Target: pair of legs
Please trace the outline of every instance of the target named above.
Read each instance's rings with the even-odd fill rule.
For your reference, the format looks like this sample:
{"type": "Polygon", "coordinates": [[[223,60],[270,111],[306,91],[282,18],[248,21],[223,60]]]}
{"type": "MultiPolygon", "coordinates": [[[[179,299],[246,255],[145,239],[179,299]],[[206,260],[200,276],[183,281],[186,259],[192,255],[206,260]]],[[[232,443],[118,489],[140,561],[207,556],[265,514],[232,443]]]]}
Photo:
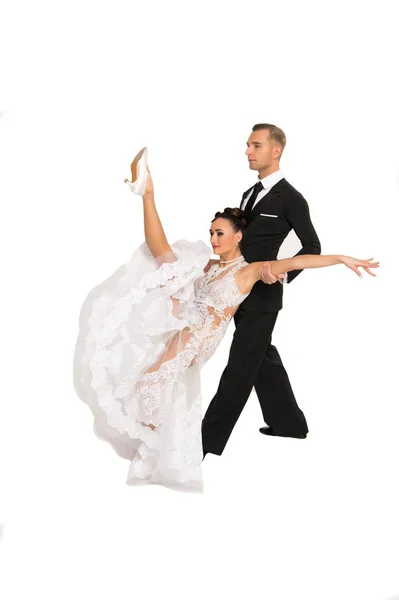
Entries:
{"type": "Polygon", "coordinates": [[[257,312],[239,308],[235,316],[236,329],[230,351],[228,363],[222,375],[217,392],[206,411],[202,426],[203,454],[210,453],[221,455],[236,423],[254,386],[256,390],[265,422],[271,427],[277,435],[299,435],[308,433],[306,420],[295,399],[288,377],[277,350],[271,343],[272,332],[279,313],[257,312]]]}

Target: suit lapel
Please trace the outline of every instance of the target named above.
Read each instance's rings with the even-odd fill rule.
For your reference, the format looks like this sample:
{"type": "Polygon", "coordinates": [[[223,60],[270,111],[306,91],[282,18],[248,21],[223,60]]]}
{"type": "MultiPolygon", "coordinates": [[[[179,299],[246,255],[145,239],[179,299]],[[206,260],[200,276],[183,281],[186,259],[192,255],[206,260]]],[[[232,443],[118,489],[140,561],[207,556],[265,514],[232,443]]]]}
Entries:
{"type": "MultiPolygon", "coordinates": [[[[286,181],[284,177],[272,187],[267,194],[256,203],[250,214],[249,223],[263,210],[265,210],[265,206],[270,203],[270,201],[276,198],[280,195],[281,190],[284,186],[286,181]]],[[[244,195],[248,192],[245,192],[244,194],[244,195]]]]}

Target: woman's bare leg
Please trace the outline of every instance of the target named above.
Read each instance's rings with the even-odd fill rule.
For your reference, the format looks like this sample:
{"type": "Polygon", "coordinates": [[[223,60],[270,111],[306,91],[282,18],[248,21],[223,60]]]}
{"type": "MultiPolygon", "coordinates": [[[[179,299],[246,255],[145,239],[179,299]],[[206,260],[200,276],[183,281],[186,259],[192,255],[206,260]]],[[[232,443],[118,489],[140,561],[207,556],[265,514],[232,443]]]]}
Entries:
{"type": "MultiPolygon", "coordinates": [[[[168,242],[160,219],[155,204],[153,183],[150,173],[148,174],[145,191],[143,195],[144,225],[145,238],[150,251],[155,258],[173,252],[168,242]]],[[[169,344],[168,349],[164,356],[148,369],[145,373],[151,373],[158,370],[165,360],[169,360],[176,356],[177,350],[177,339],[174,344],[169,344]]],[[[153,430],[157,428],[154,424],[141,422],[143,426],[148,427],[153,430]]]]}
{"type": "MultiPolygon", "coordinates": [[[[165,349],[162,354],[154,364],[143,373],[143,383],[146,388],[149,384],[144,376],[159,371],[163,364],[176,358],[177,355],[185,349],[187,342],[191,341],[193,334],[189,327],[185,327],[182,331],[177,333],[169,340],[165,349]]],[[[151,428],[153,430],[157,428],[154,424],[141,421],[142,426],[151,428]]]]}
{"type": "Polygon", "coordinates": [[[148,175],[145,191],[143,197],[144,221],[144,228],[146,241],[150,251],[155,258],[168,253],[173,252],[166,237],[163,227],[156,208],[154,197],[154,191],[152,179],[149,172],[148,175]]]}

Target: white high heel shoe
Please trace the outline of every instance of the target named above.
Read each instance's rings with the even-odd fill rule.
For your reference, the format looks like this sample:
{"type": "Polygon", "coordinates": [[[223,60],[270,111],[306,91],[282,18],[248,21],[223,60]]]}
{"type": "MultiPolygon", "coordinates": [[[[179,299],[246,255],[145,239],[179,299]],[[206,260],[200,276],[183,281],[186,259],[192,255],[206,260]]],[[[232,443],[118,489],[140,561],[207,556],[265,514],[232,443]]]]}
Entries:
{"type": "Polygon", "coordinates": [[[148,151],[147,147],[143,147],[133,160],[131,164],[132,181],[131,182],[127,179],[124,180],[125,183],[128,183],[132,192],[138,195],[143,195],[145,190],[148,174],[147,166],[148,158],[148,151]]]}

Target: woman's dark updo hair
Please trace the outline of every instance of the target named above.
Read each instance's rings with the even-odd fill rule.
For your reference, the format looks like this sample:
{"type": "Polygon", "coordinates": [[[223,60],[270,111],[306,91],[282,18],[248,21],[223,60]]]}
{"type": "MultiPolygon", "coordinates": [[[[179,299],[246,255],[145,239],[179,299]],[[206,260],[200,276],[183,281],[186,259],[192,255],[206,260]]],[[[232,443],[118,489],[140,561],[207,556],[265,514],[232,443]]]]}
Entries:
{"type": "MultiPolygon", "coordinates": [[[[244,231],[247,225],[245,218],[245,212],[239,208],[234,208],[226,207],[222,212],[218,211],[215,216],[212,222],[219,218],[227,219],[231,224],[235,233],[242,232],[244,237],[244,231]]],[[[239,246],[242,251],[242,241],[240,241],[239,246]]]]}

